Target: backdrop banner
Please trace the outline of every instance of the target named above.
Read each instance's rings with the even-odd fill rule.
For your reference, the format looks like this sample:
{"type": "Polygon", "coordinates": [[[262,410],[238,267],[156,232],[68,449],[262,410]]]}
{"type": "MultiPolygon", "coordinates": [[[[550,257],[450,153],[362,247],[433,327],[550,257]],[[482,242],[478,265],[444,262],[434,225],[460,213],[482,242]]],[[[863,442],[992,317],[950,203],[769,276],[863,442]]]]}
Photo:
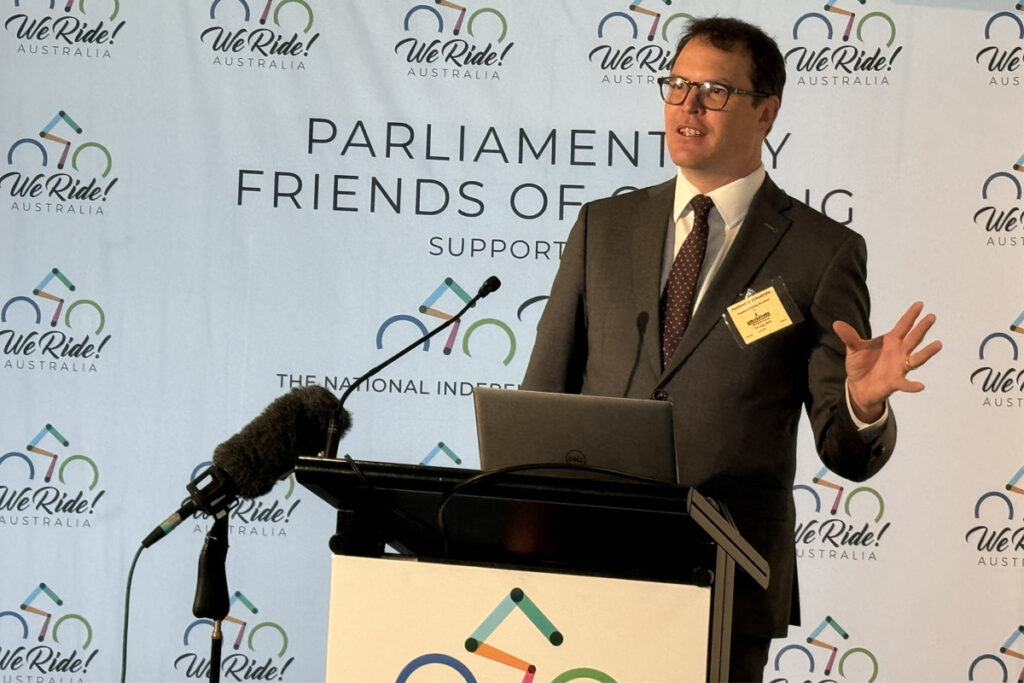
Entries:
{"type": "MultiPolygon", "coordinates": [[[[735,0],[436,0],[186,0],[167,2],[1,0],[0,5],[0,525],[0,683],[98,683],[118,677],[126,574],[141,538],[183,502],[187,482],[209,464],[214,449],[292,387],[320,384],[339,394],[364,372],[456,311],[491,274],[505,283],[462,321],[354,392],[347,403],[355,422],[340,449],[358,459],[476,468],[478,459],[471,395],[475,386],[518,387],[569,228],[583,202],[670,179],[656,78],[668,71],[678,34],[692,16],[736,15],[764,27],[780,44],[789,70],[783,108],[762,152],[767,173],[791,195],[860,232],[868,242],[873,327],[882,332],[917,298],[939,317],[934,333],[946,347],[919,375],[926,392],[892,399],[901,427],[897,452],[878,476],[860,484],[824,470],[804,427],[795,490],[803,625],[773,644],[765,681],[1017,681],[1024,659],[1024,366],[1020,358],[1024,329],[1024,6],[1013,0],[802,0],[782,3],[735,0]]],[[[233,601],[225,631],[224,680],[317,681],[325,677],[333,510],[289,479],[232,511],[228,576],[233,601]]],[[[210,623],[191,616],[197,557],[211,520],[198,516],[143,554],[134,574],[128,680],[168,682],[207,678],[210,623]]]]}

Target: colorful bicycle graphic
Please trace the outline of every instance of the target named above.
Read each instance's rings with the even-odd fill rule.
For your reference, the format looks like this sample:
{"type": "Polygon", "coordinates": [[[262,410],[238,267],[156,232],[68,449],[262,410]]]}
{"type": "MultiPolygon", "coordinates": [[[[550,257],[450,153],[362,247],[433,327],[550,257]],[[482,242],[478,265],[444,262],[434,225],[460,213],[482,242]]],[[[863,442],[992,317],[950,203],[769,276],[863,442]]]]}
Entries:
{"type": "MultiPolygon", "coordinates": [[[[113,20],[119,12],[119,0],[113,0],[113,10],[108,19],[113,20]]],[[[74,4],[74,0],[67,0],[64,9],[65,13],[70,13],[74,4]]],[[[79,0],[79,11],[84,14],[85,12],[85,0],[79,0]]],[[[49,0],[49,9],[52,10],[55,8],[55,0],[49,0]]],[[[21,0],[15,0],[14,6],[19,8],[21,4],[21,0]]]]}
{"type": "MultiPolygon", "coordinates": [[[[89,647],[93,636],[91,624],[82,616],[78,614],[65,614],[53,621],[54,613],[34,604],[39,597],[47,598],[57,607],[63,606],[64,602],[46,583],[40,583],[27,597],[19,607],[20,611],[35,616],[42,617],[42,623],[36,639],[40,642],[45,640],[48,631],[54,642],[60,643],[58,632],[62,625],[70,621],[78,622],[84,630],[84,640],[80,646],[84,649],[89,647]],[[53,620],[52,630],[49,628],[53,620]]],[[[19,622],[22,628],[22,638],[28,640],[30,635],[30,629],[28,620],[18,612],[9,610],[0,612],[0,619],[11,618],[19,622]]]]}
{"type": "MultiPolygon", "coordinates": [[[[670,15],[662,24],[661,19],[661,13],[640,6],[644,0],[636,0],[627,7],[630,12],[651,17],[651,24],[647,36],[647,41],[653,41],[658,32],[658,26],[661,25],[661,33],[662,39],[668,42],[668,28],[674,22],[682,19],[693,20],[694,16],[684,13],[677,13],[670,15]]],[[[627,13],[620,11],[613,11],[603,16],[598,24],[597,31],[598,38],[603,38],[606,30],[606,25],[613,20],[625,22],[630,28],[633,40],[638,40],[640,33],[640,28],[636,20],[627,13]]],[[[664,5],[671,5],[671,0],[660,0],[664,5]]]]}
{"type": "MultiPolygon", "coordinates": [[[[31,441],[26,450],[30,452],[50,459],[44,478],[44,482],[50,483],[59,455],[39,445],[48,435],[64,447],[69,446],[69,441],[51,424],[46,424],[31,441]]],[[[92,479],[88,487],[92,491],[99,482],[99,471],[95,462],[86,455],[76,454],[64,459],[58,471],[58,478],[61,483],[67,483],[65,479],[65,473],[69,465],[78,461],[84,461],[92,471],[92,479]]],[[[28,468],[29,480],[34,480],[36,473],[35,466],[31,458],[23,453],[13,451],[0,456],[0,465],[10,459],[24,461],[28,468]]]]}
{"type": "MultiPolygon", "coordinates": [[[[993,490],[981,495],[977,500],[974,509],[974,515],[975,519],[981,519],[981,506],[989,499],[997,499],[1002,501],[1006,505],[1007,511],[1007,519],[1012,521],[1015,517],[1013,503],[1009,497],[1000,491],[993,490]]],[[[1024,466],[1022,466],[1010,479],[1005,486],[1005,490],[1013,493],[1024,494],[1024,489],[1018,483],[1024,475],[1024,466]]]]}
{"type": "MultiPolygon", "coordinates": [[[[282,657],[288,649],[288,636],[284,629],[277,623],[270,621],[259,622],[249,630],[248,622],[242,619],[228,615],[223,620],[236,624],[239,628],[232,646],[234,650],[239,650],[244,639],[250,651],[255,651],[254,641],[257,633],[268,628],[279,635],[281,643],[277,656],[282,657]],[[249,633],[247,641],[244,636],[248,629],[249,633]]],[[[229,608],[237,602],[241,603],[251,614],[256,615],[260,611],[241,591],[235,591],[230,599],[229,608]]],[[[190,635],[197,626],[209,626],[212,630],[214,625],[213,620],[206,618],[202,618],[194,621],[186,628],[183,637],[183,643],[187,648],[190,644],[190,635]]]]}
{"type": "MultiPolygon", "coordinates": [[[[551,645],[557,647],[564,641],[563,636],[546,616],[520,588],[516,587],[509,592],[465,641],[465,649],[469,652],[523,672],[522,683],[532,683],[537,673],[536,666],[520,658],[487,644],[486,640],[515,609],[520,610],[551,645]]],[[[396,678],[396,683],[406,683],[412,674],[425,666],[434,665],[446,667],[458,673],[466,683],[476,683],[478,679],[465,664],[455,657],[441,653],[429,653],[414,658],[401,670],[396,678]]],[[[615,683],[615,679],[600,670],[586,667],[578,667],[566,671],[553,678],[551,683],[566,683],[577,680],[595,681],[599,683],[615,683]]]]}
{"type": "MultiPolygon", "coordinates": [[[[447,292],[453,293],[466,304],[473,298],[449,276],[427,297],[419,308],[419,313],[449,321],[454,315],[433,308],[438,300],[447,292]]],[[[484,318],[474,322],[466,329],[462,342],[462,349],[466,356],[471,357],[470,346],[470,339],[473,333],[483,327],[497,327],[507,336],[509,350],[502,362],[507,366],[515,356],[516,348],[516,338],[511,328],[504,322],[495,318],[484,318]]],[[[384,321],[378,329],[376,337],[376,349],[383,350],[384,334],[394,324],[402,322],[411,324],[417,328],[422,336],[428,333],[426,325],[419,319],[409,314],[399,314],[390,317],[384,321]]],[[[451,355],[462,320],[455,320],[443,349],[445,355],[451,355]]],[[[423,351],[429,351],[430,339],[423,342],[423,351]]]]}
{"type": "MultiPolygon", "coordinates": [[[[843,485],[829,480],[825,476],[830,473],[827,467],[822,467],[812,479],[813,484],[825,487],[837,492],[829,511],[833,515],[837,514],[845,489],[843,485]]],[[[875,500],[877,504],[877,511],[874,517],[875,522],[879,522],[884,513],[884,502],[877,490],[867,486],[860,486],[850,491],[846,498],[844,510],[847,515],[851,516],[851,504],[854,497],[863,493],[870,494],[875,500]]],[[[820,513],[822,509],[822,501],[818,493],[810,486],[803,484],[798,484],[793,486],[794,493],[799,490],[808,492],[812,497],[815,506],[814,513],[820,513]]]]}
{"type": "MultiPolygon", "coordinates": [[[[1021,200],[1024,195],[1024,188],[1018,178],[1007,171],[996,171],[989,176],[982,185],[982,199],[989,199],[989,187],[992,182],[998,179],[1005,179],[1011,183],[1015,190],[1016,200],[1021,200]]],[[[1024,172],[1024,155],[1022,155],[1012,167],[1016,172],[1024,172]]],[[[1020,331],[1011,326],[1011,331],[1020,332],[1020,331]]],[[[1013,324],[1015,325],[1019,324],[1019,320],[1013,324]]]]}
{"type": "Polygon", "coordinates": [[[442,441],[436,444],[419,463],[421,465],[429,465],[431,462],[437,455],[442,453],[455,464],[460,466],[462,463],[462,459],[449,447],[442,441]]]}
{"type": "MultiPolygon", "coordinates": [[[[848,649],[840,656],[838,655],[840,648],[822,639],[822,633],[829,628],[844,640],[849,639],[849,634],[830,616],[826,616],[818,626],[811,633],[806,640],[809,645],[827,650],[829,655],[822,673],[826,676],[830,675],[838,662],[837,668],[840,675],[845,677],[848,660],[855,655],[866,658],[870,662],[872,673],[868,679],[869,683],[875,681],[878,674],[878,661],[872,652],[864,648],[858,647],[848,649]]],[[[780,649],[774,658],[773,665],[776,672],[780,671],[783,658],[791,652],[799,652],[804,654],[808,662],[807,673],[813,673],[815,666],[815,657],[809,648],[799,644],[790,644],[780,649]]],[[[786,679],[776,678],[770,683],[785,683],[786,679]]]]}
{"type": "MultiPolygon", "coordinates": [[[[66,299],[62,296],[45,290],[55,279],[63,285],[69,292],[74,292],[76,287],[59,269],[53,268],[32,291],[33,296],[55,302],[54,312],[50,319],[50,327],[56,327],[63,311],[65,325],[72,330],[71,317],[73,312],[81,306],[93,309],[98,317],[97,326],[93,333],[99,334],[105,326],[105,315],[101,306],[96,302],[90,299],[79,299],[70,303],[65,310],[66,299]]],[[[39,305],[32,299],[26,296],[16,296],[7,300],[0,309],[0,322],[7,322],[10,309],[16,305],[24,305],[30,307],[37,325],[42,323],[42,311],[39,305]]]]}
{"type": "MultiPolygon", "coordinates": [[[[1000,681],[1006,683],[1009,678],[1009,669],[1005,662],[998,655],[989,653],[980,655],[973,660],[968,669],[968,681],[975,681],[976,670],[984,662],[994,662],[997,669],[1001,674],[1000,681]]],[[[999,649],[1000,654],[1012,657],[1018,660],[1024,660],[1024,653],[1011,649],[1015,641],[1024,634],[1024,624],[1015,628],[1010,635],[999,649]]],[[[1016,679],[1018,683],[1024,682],[1024,665],[1016,679]]],[[[990,665],[984,664],[981,669],[992,669],[990,665]]]]}
{"type": "MultiPolygon", "coordinates": [[[[43,129],[38,136],[42,139],[59,145],[60,154],[56,165],[58,169],[64,169],[70,153],[71,165],[74,170],[79,171],[79,156],[88,149],[95,149],[102,153],[105,161],[105,166],[101,176],[105,177],[109,174],[112,167],[112,158],[105,146],[96,142],[86,142],[78,144],[72,153],[72,142],[53,132],[56,127],[62,122],[76,134],[80,135],[84,131],[65,111],[61,110],[53,118],[43,129]]],[[[42,142],[36,139],[27,137],[15,141],[8,150],[7,161],[9,165],[13,165],[15,150],[23,145],[28,145],[36,148],[40,152],[43,167],[48,166],[50,159],[47,149],[42,142]]]]}
{"type": "MultiPolygon", "coordinates": [[[[1024,22],[1019,15],[1013,13],[1008,11],[1000,11],[990,17],[985,26],[984,35],[986,39],[991,39],[991,30],[994,23],[1001,19],[1008,19],[1016,24],[1018,31],[1018,37],[1024,40],[1024,22]]],[[[1024,10],[1024,2],[1018,2],[1013,6],[1017,10],[1024,10]]]]}
{"type": "MultiPolygon", "coordinates": [[[[469,35],[474,37],[473,24],[480,15],[491,15],[497,18],[500,25],[500,31],[497,38],[498,43],[502,43],[507,34],[507,22],[503,14],[494,8],[486,7],[474,10],[466,21],[467,7],[447,0],[434,0],[435,5],[457,11],[457,17],[452,31],[452,35],[459,35],[464,24],[469,35]]],[[[413,7],[406,13],[403,22],[404,31],[410,31],[410,20],[416,13],[425,12],[437,19],[438,33],[444,33],[444,19],[440,11],[433,6],[425,4],[421,4],[413,7]]]]}
{"type": "MultiPolygon", "coordinates": [[[[273,14],[273,21],[275,25],[280,26],[280,15],[283,8],[290,4],[298,4],[305,10],[307,18],[307,22],[303,30],[304,33],[308,33],[312,27],[314,20],[313,10],[305,0],[280,0],[273,14]]],[[[258,24],[262,25],[266,25],[274,0],[267,0],[261,13],[258,24]]],[[[242,6],[244,14],[244,22],[250,22],[251,12],[249,4],[246,0],[234,0],[242,6]]],[[[210,7],[210,19],[216,19],[216,12],[218,6],[223,0],[213,0],[210,7]]]]}
{"type": "MultiPolygon", "coordinates": [[[[890,33],[887,43],[887,47],[892,45],[896,37],[896,27],[892,18],[886,13],[879,11],[874,11],[866,14],[861,17],[860,21],[856,23],[856,38],[863,43],[863,28],[868,21],[874,19],[881,19],[889,25],[890,33]]],[[[818,12],[810,12],[803,15],[793,24],[793,38],[797,40],[800,27],[804,22],[810,19],[816,19],[825,26],[828,40],[832,40],[834,36],[833,25],[827,16],[818,12]]],[[[849,41],[854,25],[857,16],[855,12],[835,6],[838,0],[829,0],[825,6],[824,11],[849,17],[842,38],[844,42],[849,41]]],[[[857,0],[863,5],[867,0],[857,0]]]]}

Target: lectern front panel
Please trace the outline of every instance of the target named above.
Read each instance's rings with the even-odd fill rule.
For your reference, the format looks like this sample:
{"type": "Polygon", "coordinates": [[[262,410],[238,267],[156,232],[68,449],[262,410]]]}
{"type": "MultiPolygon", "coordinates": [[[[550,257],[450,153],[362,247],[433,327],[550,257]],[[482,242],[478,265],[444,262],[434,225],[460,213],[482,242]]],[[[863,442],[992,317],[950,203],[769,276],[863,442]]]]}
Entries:
{"type": "Polygon", "coordinates": [[[340,556],[333,557],[327,672],[328,681],[498,681],[502,680],[691,681],[706,680],[711,590],[698,586],[382,558],[340,556]]]}

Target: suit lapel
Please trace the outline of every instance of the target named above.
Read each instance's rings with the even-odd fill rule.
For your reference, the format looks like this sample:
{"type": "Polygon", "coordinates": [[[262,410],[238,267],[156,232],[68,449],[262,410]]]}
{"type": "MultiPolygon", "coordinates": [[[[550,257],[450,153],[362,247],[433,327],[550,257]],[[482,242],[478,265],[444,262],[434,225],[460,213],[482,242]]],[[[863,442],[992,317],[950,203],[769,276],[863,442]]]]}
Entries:
{"type": "Polygon", "coordinates": [[[767,176],[753,199],[747,215],[726,257],[707,290],[663,374],[663,378],[671,375],[679,367],[706,336],[725,311],[751,284],[761,266],[773,250],[790,225],[790,220],[782,214],[790,206],[791,200],[767,176]]]}
{"type": "Polygon", "coordinates": [[[634,287],[635,302],[638,313],[646,311],[649,317],[645,333],[643,354],[647,359],[655,376],[661,374],[660,328],[659,307],[662,263],[668,227],[673,207],[675,178],[665,183],[651,188],[648,200],[641,203],[641,207],[633,218],[632,245],[632,272],[635,278],[634,287]]]}

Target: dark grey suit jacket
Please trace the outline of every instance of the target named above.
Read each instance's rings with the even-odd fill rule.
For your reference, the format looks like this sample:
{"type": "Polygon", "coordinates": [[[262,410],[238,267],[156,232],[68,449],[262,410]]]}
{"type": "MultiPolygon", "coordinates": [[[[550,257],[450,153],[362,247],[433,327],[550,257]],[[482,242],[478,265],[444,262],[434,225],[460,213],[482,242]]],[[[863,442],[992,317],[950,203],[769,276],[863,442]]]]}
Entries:
{"type": "Polygon", "coordinates": [[[865,339],[869,334],[869,299],[865,280],[866,250],[863,238],[788,196],[766,177],[724,262],[707,290],[670,362],[661,370],[658,312],[663,249],[673,203],[674,181],[584,205],[569,237],[540,325],[522,389],[664,399],[672,401],[679,480],[726,504],[743,535],[770,562],[771,582],[766,592],[745,578],[737,582],[733,629],[738,633],[773,637],[785,635],[788,623],[799,624],[796,584],[794,481],[797,427],[801,408],[806,406],[821,460],[840,476],[859,481],[876,473],[888,459],[895,441],[895,421],[891,415],[880,435],[869,443],[858,433],[845,404],[844,347],[830,327],[837,318],[852,324],[865,339]],[[774,277],[782,277],[804,320],[741,349],[721,315],[749,289],[760,291],[774,277]]]}

